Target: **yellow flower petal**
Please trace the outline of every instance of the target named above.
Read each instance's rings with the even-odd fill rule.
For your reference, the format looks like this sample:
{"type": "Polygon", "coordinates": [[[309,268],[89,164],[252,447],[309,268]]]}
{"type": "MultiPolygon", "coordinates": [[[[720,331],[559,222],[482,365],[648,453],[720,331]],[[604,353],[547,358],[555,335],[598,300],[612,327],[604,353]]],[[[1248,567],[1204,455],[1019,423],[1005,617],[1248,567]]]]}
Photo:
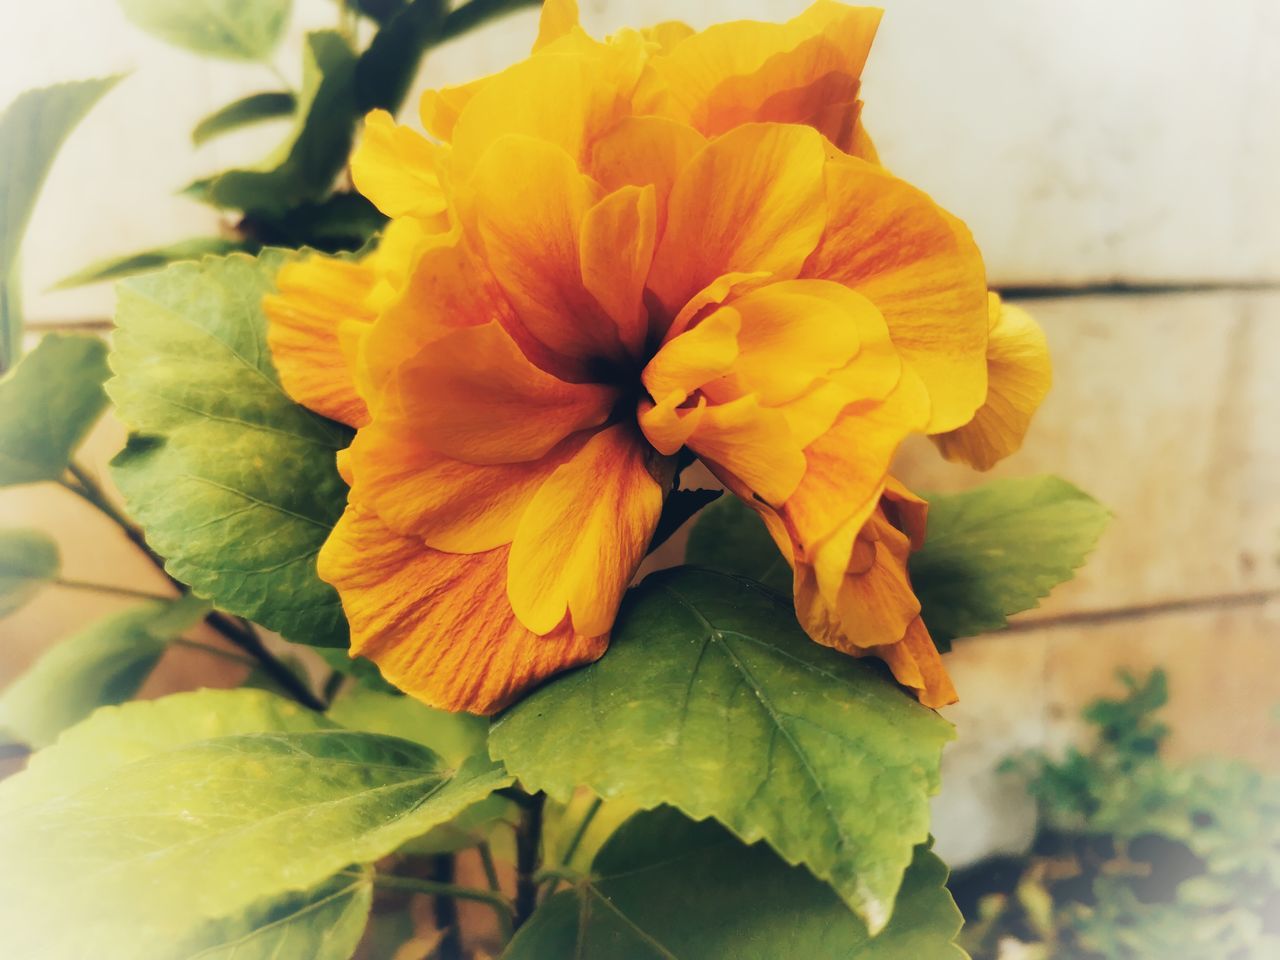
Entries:
{"type": "Polygon", "coordinates": [[[429,549],[413,538],[398,536],[373,515],[349,506],[319,554],[318,567],[321,577],[337,588],[351,629],[352,653],[376,662],[387,681],[430,706],[446,710],[490,714],[503,708],[529,687],[558,672],[600,658],[607,646],[607,636],[585,637],[563,623],[541,636],[526,629],[513,614],[504,589],[509,550],[505,547],[473,555],[450,554],[429,549]]]}
{"type": "Polygon", "coordinates": [[[702,459],[719,470],[730,474],[756,496],[771,504],[780,504],[794,493],[806,469],[806,456],[791,434],[785,417],[777,410],[762,406],[756,395],[747,395],[728,403],[708,405],[688,440],[688,446],[702,459]]]}
{"type": "Polygon", "coordinates": [[[679,21],[663,21],[641,30],[641,35],[647,40],[656,44],[660,51],[664,53],[669,53],[680,43],[696,33],[691,26],[679,21]]]}
{"type": "Polygon", "coordinates": [[[268,343],[283,387],[294,400],[330,418],[356,427],[368,421],[367,404],[357,391],[351,349],[363,328],[367,328],[374,318],[366,303],[377,282],[377,274],[367,266],[334,257],[315,256],[283,266],[277,276],[278,293],[264,298],[263,307],[268,319],[268,343]]]}
{"type": "Polygon", "coordinates": [[[924,382],[933,406],[928,432],[947,431],[969,421],[986,395],[987,306],[985,272],[980,254],[966,228],[919,191],[869,163],[851,157],[835,157],[827,167],[828,218],[825,232],[801,274],[840,282],[867,296],[882,313],[899,354],[924,382]]]}
{"type": "Polygon", "coordinates": [[[656,232],[659,236],[665,229],[670,191],[679,173],[706,144],[706,139],[690,127],[659,117],[644,116],[623,118],[593,145],[588,172],[607,189],[612,190],[628,185],[654,187],[657,216],[656,232]]]}
{"type": "Polygon", "coordinates": [[[407,127],[396,124],[390,113],[376,109],[365,118],[363,140],[351,158],[351,174],[353,183],[360,192],[389,217],[435,218],[446,209],[446,200],[436,172],[435,147],[430,142],[407,127]]]}
{"type": "Polygon", "coordinates": [[[661,482],[650,473],[649,454],[633,425],[619,424],[596,433],[576,455],[559,467],[540,488],[521,519],[510,553],[507,593],[520,621],[537,633],[547,632],[563,621],[567,611],[575,631],[591,636],[609,631],[623,595],[644,556],[662,510],[670,473],[661,482]]]}
{"type": "Polygon", "coordinates": [[[649,339],[648,311],[643,302],[643,295],[656,244],[656,209],[654,187],[625,186],[607,195],[586,212],[581,227],[579,250],[582,283],[612,321],[618,338],[632,358],[640,360],[649,339]]]}
{"type": "Polygon", "coordinates": [[[737,337],[741,324],[741,316],[731,308],[716,311],[690,329],[668,340],[659,350],[642,372],[641,379],[650,396],[660,401],[672,394],[679,394],[681,402],[705,384],[728,373],[739,354],[737,337]]]}
{"type": "Polygon", "coordinates": [[[1002,303],[993,293],[990,299],[990,333],[988,349],[988,390],[986,400],[970,422],[953,431],[934,436],[933,440],[947,459],[965,463],[979,470],[987,470],[1020,448],[1033,415],[1047,394],[1052,382],[1052,366],[1045,336],[1033,318],[1025,310],[1002,303]]]}
{"type": "Polygon", "coordinates": [[[566,35],[579,24],[579,12],[576,0],[544,0],[541,10],[538,33],[533,49],[535,52],[566,35]]]}
{"type": "Polygon", "coordinates": [[[709,143],[679,174],[670,194],[668,220],[651,270],[650,289],[673,317],[690,298],[720,276],[733,272],[767,272],[782,280],[796,276],[821,234],[826,215],[823,173],[825,150],[820,137],[809,128],[761,124],[736,129],[709,143]]]}

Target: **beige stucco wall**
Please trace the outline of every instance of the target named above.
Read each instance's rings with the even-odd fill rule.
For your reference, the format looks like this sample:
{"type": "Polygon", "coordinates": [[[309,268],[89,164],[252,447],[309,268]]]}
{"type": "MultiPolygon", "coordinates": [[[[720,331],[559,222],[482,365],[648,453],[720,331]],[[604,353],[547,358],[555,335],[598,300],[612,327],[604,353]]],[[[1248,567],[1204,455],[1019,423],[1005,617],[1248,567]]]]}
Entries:
{"type": "MultiPolygon", "coordinates": [[[[1280,726],[1269,720],[1280,693],[1276,592],[1280,587],[1280,431],[1280,293],[1264,287],[1280,282],[1280,173],[1280,7],[1269,0],[1234,0],[1212,5],[1162,0],[1018,0],[891,0],[866,79],[867,117],[888,165],[927,189],[971,224],[987,255],[993,284],[1058,294],[1025,303],[1044,323],[1056,357],[1057,383],[1024,450],[999,468],[998,475],[1062,474],[1102,499],[1117,514],[1112,528],[1085,572],[1007,635],[960,642],[950,660],[963,701],[949,713],[958,725],[936,827],[944,853],[958,862],[1026,839],[1032,812],[1016,788],[993,773],[999,758],[1014,748],[1061,744],[1076,733],[1075,713],[1090,697],[1111,688],[1114,667],[1164,665],[1171,673],[1176,753],[1227,753],[1278,765],[1280,726]],[[1111,284],[1168,285],[1161,293],[1110,291],[1111,284]]],[[[99,324],[112,310],[109,288],[49,293],[48,284],[91,259],[210,231],[217,218],[174,192],[202,172],[257,158],[280,133],[263,128],[192,150],[187,132],[202,115],[236,96],[275,86],[269,71],[190,58],[134,31],[108,0],[48,0],[7,9],[0,37],[0,103],[29,85],[132,69],[69,143],[39,204],[26,251],[27,302],[36,327],[99,324]]],[[[92,512],[54,489],[0,490],[0,525],[32,524],[56,530],[71,578],[160,587],[163,582],[92,512]]],[[[0,683],[6,682],[50,644],[119,601],[53,589],[0,626],[0,683]]],[[[597,32],[676,15],[701,25],[732,16],[782,18],[804,7],[802,2],[583,0],[584,18],[597,32]]],[[[499,67],[524,52],[535,18],[527,12],[437,52],[424,67],[423,85],[462,80],[499,67]]],[[[922,444],[902,456],[902,476],[922,490],[958,489],[982,479],[943,464],[922,444]]],[[[236,679],[216,662],[188,651],[173,654],[150,691],[236,679]]],[[[330,24],[334,7],[328,0],[298,0],[293,40],[277,59],[285,73],[297,72],[297,38],[304,28],[330,24]]],[[[108,420],[90,442],[90,458],[99,471],[123,438],[108,420]]]]}

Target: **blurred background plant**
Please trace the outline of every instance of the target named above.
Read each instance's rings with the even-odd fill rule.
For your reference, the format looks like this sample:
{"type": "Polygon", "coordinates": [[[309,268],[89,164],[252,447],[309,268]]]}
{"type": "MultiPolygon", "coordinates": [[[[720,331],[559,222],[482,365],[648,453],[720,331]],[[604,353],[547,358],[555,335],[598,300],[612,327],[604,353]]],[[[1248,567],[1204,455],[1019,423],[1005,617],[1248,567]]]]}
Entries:
{"type": "Polygon", "coordinates": [[[1141,679],[1122,671],[1123,697],[1098,699],[1082,712],[1096,739],[1087,750],[1071,748],[1057,761],[1038,751],[1009,759],[1004,771],[1023,780],[1039,805],[1039,826],[1029,853],[982,861],[954,873],[949,884],[968,922],[961,940],[976,960],[1164,960],[1173,956],[1205,960],[1266,960],[1280,955],[1280,778],[1241,762],[1213,759],[1172,764],[1161,755],[1170,730],[1159,716],[1168,699],[1166,674],[1158,668],[1141,679]]]}

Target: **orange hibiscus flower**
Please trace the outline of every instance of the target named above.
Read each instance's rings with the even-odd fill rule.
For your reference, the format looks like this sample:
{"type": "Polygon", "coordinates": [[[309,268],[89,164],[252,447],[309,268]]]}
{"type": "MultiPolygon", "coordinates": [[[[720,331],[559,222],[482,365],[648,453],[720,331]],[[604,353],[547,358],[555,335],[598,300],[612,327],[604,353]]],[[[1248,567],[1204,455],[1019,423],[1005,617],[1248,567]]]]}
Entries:
{"type": "MultiPolygon", "coordinates": [[[[574,4],[548,2],[534,55],[491,78],[425,95],[422,119],[434,142],[374,113],[353,164],[353,181],[393,221],[378,251],[356,263],[317,257],[286,268],[268,305],[272,348],[285,386],[298,401],[359,429],[340,466],[351,485],[348,507],[320,555],[319,573],[339,590],[351,627],[353,653],[375,660],[391,683],[433,705],[488,714],[547,676],[603,655],[618,606],[648,547],[685,450],[762,515],[796,571],[797,612],[814,639],[850,653],[879,655],[930,706],[955,699],[906,577],[906,555],[923,537],[924,505],[888,477],[890,460],[905,435],[946,434],[954,452],[974,460],[980,441],[955,439],[988,399],[989,310],[982,259],[964,225],[878,165],[860,123],[857,85],[880,13],[823,1],[788,24],[727,24],[699,34],[674,24],[595,42],[579,28],[574,4]]],[[[999,435],[1008,420],[997,415],[972,430],[999,435]]]]}

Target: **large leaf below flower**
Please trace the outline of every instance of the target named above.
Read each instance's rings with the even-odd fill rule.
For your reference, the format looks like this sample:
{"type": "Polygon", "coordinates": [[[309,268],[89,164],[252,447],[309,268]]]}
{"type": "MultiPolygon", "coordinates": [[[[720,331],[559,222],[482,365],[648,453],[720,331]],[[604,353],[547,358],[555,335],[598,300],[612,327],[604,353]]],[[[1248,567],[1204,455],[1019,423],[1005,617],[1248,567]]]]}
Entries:
{"type": "Polygon", "coordinates": [[[668,808],[634,816],[605,845],[595,859],[590,876],[542,905],[505,952],[503,960],[532,960],[550,957],[607,957],[616,960],[700,960],[713,957],[740,960],[777,960],[784,957],[826,960],[960,960],[965,956],[953,942],[962,920],[945,887],[946,867],[924,847],[918,847],[905,877],[892,921],[875,939],[830,889],[799,869],[787,865],[762,843],[747,848],[714,822],[692,823],[668,808]]]}
{"type": "Polygon", "coordinates": [[[0,381],[0,486],[59,480],[65,475],[72,455],[108,404],[102,385],[109,375],[106,345],[96,337],[50,334],[0,381]]]}
{"type": "Polygon", "coordinates": [[[71,731],[27,770],[4,783],[0,800],[0,955],[143,960],[173,957],[173,946],[206,933],[220,946],[217,919],[251,924],[274,900],[316,888],[354,864],[370,863],[453,816],[509,780],[494,764],[480,759],[453,771],[430,749],[398,738],[308,725],[261,693],[250,698],[249,722],[209,711],[210,701],[200,695],[177,696],[168,708],[134,711],[133,706],[101,711],[71,731]],[[274,713],[290,729],[218,736],[220,730],[268,725],[274,713]],[[154,722],[166,718],[174,729],[153,733],[154,722]],[[112,758],[103,763],[96,751],[103,747],[112,758]]]}
{"type": "Polygon", "coordinates": [[[295,404],[282,390],[270,358],[261,303],[286,255],[270,250],[256,259],[242,255],[174,265],[159,273],[121,282],[112,365],[116,375],[107,388],[134,437],[114,462],[114,474],[131,511],[144,528],[150,545],[166,559],[167,571],[222,608],[261,623],[300,643],[345,646],[348,633],[336,592],[316,576],[315,556],[344,507],[345,489],[335,465],[335,452],[348,445],[350,431],[295,404]]]}
{"type": "Polygon", "coordinates": [[[621,797],[642,806],[674,805],[695,818],[715,817],[746,842],[764,839],[790,863],[801,863],[832,886],[877,931],[887,922],[913,849],[928,836],[928,796],[937,789],[941,746],[952,737],[951,725],[904,694],[875,664],[847,657],[809,641],[786,603],[749,581],[701,570],[683,569],[654,575],[632,593],[619,616],[609,652],[601,661],[553,681],[500,717],[490,734],[490,750],[524,783],[564,801],[580,783],[607,799],[621,797]]]}
{"type": "Polygon", "coordinates": [[[912,556],[910,570],[926,624],[938,643],[1005,627],[1009,615],[1032,608],[1057,585],[1070,579],[1097,543],[1110,518],[1107,510],[1086,494],[1060,478],[1049,476],[1036,478],[998,480],[964,493],[929,497],[928,537],[924,548],[912,556]]]}
{"type": "Polygon", "coordinates": [[[789,597],[792,589],[792,570],[776,546],[759,517],[737,497],[725,496],[701,513],[690,533],[686,551],[686,562],[711,569],[746,577],[789,597]]]}

